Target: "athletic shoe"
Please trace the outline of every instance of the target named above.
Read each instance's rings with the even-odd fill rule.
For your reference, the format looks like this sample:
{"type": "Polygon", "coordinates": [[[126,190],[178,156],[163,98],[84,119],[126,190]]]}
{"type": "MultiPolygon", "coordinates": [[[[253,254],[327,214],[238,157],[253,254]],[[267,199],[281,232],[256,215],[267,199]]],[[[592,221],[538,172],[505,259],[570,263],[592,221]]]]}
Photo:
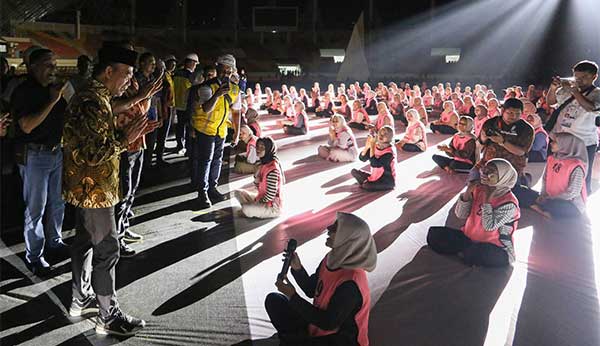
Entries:
{"type": "Polygon", "coordinates": [[[75,297],[72,301],[69,311],[70,316],[75,317],[81,316],[94,313],[98,313],[99,309],[97,303],[96,297],[94,295],[90,295],[83,300],[75,299],[75,297]]]}
{"type": "Polygon", "coordinates": [[[130,231],[131,230],[126,230],[124,233],[123,237],[123,241],[127,243],[132,243],[139,242],[143,240],[143,236],[134,232],[130,231]]]}
{"type": "Polygon", "coordinates": [[[127,258],[132,257],[136,254],[136,250],[133,249],[129,246],[123,241],[120,241],[120,257],[123,258],[127,258]]]}
{"type": "Polygon", "coordinates": [[[121,311],[120,308],[113,307],[110,315],[106,319],[100,316],[97,318],[95,330],[97,334],[108,334],[122,336],[133,336],[140,330],[145,327],[145,321],[128,315],[121,311]]]}

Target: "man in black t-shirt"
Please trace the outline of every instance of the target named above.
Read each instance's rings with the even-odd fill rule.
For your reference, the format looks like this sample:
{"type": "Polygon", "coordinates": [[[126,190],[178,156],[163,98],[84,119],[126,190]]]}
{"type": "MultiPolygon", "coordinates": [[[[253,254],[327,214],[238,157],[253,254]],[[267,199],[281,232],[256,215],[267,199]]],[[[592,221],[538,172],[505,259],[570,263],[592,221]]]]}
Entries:
{"type": "Polygon", "coordinates": [[[25,204],[25,216],[24,231],[27,264],[35,274],[42,275],[51,268],[43,257],[45,245],[51,249],[65,250],[66,246],[62,241],[61,233],[64,211],[64,202],[61,197],[62,179],[62,156],[61,141],[63,126],[63,118],[67,103],[62,96],[65,84],[55,85],[56,59],[52,51],[45,49],[38,49],[29,56],[29,74],[26,80],[16,88],[11,97],[10,108],[16,130],[15,141],[17,162],[23,182],[23,196],[25,204]],[[44,214],[46,218],[45,228],[43,224],[44,214]]]}

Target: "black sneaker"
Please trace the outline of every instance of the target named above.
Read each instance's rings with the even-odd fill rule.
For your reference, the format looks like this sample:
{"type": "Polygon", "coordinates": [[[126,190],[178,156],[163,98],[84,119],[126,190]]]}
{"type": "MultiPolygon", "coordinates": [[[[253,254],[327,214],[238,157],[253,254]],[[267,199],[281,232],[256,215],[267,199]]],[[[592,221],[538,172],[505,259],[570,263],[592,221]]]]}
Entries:
{"type": "Polygon", "coordinates": [[[222,194],[215,188],[216,189],[209,189],[208,192],[208,196],[211,202],[214,204],[221,202],[227,199],[226,195],[222,194]]]}
{"type": "Polygon", "coordinates": [[[136,250],[133,249],[129,246],[123,241],[121,241],[120,244],[120,257],[123,258],[127,258],[132,257],[136,254],[136,250]]]}
{"type": "Polygon", "coordinates": [[[198,196],[194,203],[194,210],[200,210],[207,209],[212,207],[212,204],[210,199],[206,192],[200,192],[198,196]]]}
{"type": "Polygon", "coordinates": [[[126,230],[124,233],[123,237],[123,241],[127,243],[131,243],[140,242],[143,240],[143,236],[134,232],[130,231],[131,230],[126,230]]]}
{"type": "Polygon", "coordinates": [[[77,299],[73,298],[69,311],[70,316],[75,317],[81,316],[94,313],[97,314],[99,310],[96,298],[93,294],[82,300],[77,299]]]}
{"type": "Polygon", "coordinates": [[[135,318],[124,313],[118,308],[113,308],[109,317],[105,318],[98,316],[95,329],[96,333],[105,335],[108,334],[122,336],[132,336],[145,327],[145,321],[140,319],[135,318]]]}

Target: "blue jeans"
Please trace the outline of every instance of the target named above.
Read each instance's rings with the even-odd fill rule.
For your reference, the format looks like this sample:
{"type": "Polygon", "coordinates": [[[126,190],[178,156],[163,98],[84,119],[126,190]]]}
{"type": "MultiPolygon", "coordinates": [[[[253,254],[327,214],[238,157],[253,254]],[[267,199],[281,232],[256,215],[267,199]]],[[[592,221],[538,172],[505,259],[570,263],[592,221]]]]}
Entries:
{"type": "Polygon", "coordinates": [[[63,157],[61,148],[54,151],[45,151],[27,150],[27,165],[18,165],[20,174],[23,181],[23,196],[25,204],[24,236],[26,249],[26,260],[30,263],[38,262],[43,256],[44,243],[47,235],[50,248],[55,243],[61,241],[61,233],[65,204],[61,196],[63,157]],[[43,221],[44,214],[46,216],[45,235],[43,221]]]}
{"type": "Polygon", "coordinates": [[[194,141],[194,146],[192,152],[192,184],[197,187],[199,194],[209,190],[215,189],[218,184],[222,162],[224,146],[224,139],[217,136],[211,136],[195,131],[196,137],[194,141]]]}

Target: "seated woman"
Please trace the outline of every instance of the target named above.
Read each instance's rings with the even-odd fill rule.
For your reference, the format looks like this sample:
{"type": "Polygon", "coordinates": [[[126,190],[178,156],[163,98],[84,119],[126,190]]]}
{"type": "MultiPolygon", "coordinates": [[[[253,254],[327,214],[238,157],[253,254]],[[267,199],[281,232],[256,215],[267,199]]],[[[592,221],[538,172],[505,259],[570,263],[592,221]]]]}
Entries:
{"type": "Polygon", "coordinates": [[[247,126],[249,126],[255,136],[260,137],[261,137],[262,133],[262,129],[259,122],[258,123],[259,114],[257,111],[251,108],[248,108],[245,114],[245,121],[247,126]]]}
{"type": "Polygon", "coordinates": [[[235,156],[234,172],[241,174],[245,174],[254,173],[258,170],[258,166],[259,160],[256,150],[256,144],[258,137],[253,134],[252,131],[248,125],[242,125],[240,128],[240,140],[245,143],[246,147],[245,149],[245,153],[241,153],[235,156]]]}
{"type": "Polygon", "coordinates": [[[265,95],[266,99],[265,101],[260,107],[261,110],[268,110],[273,104],[273,94],[270,88],[266,86],[265,91],[265,95]]]}
{"type": "Polygon", "coordinates": [[[374,123],[370,127],[374,132],[378,132],[383,126],[390,126],[395,131],[394,125],[394,121],[391,115],[387,106],[384,102],[378,102],[377,107],[378,113],[374,123]]]}
{"type": "Polygon", "coordinates": [[[413,105],[412,108],[414,108],[419,114],[419,116],[422,122],[426,125],[428,124],[428,114],[424,105],[423,106],[423,101],[421,97],[419,95],[418,97],[414,97],[413,101],[413,105]]]}
{"type": "Polygon", "coordinates": [[[453,103],[457,112],[463,107],[464,103],[460,96],[460,94],[456,92],[453,92],[451,95],[450,99],[453,103]]]}
{"type": "Polygon", "coordinates": [[[339,114],[334,114],[330,120],[329,137],[328,144],[319,146],[318,151],[318,155],[323,158],[335,162],[350,162],[355,161],[358,155],[357,143],[351,129],[347,125],[345,119],[339,114]]]}
{"type": "Polygon", "coordinates": [[[489,119],[487,111],[487,107],[484,105],[477,105],[475,108],[474,129],[474,133],[477,138],[478,138],[484,123],[489,119]]]}
{"type": "Polygon", "coordinates": [[[464,96],[463,99],[463,104],[461,108],[459,110],[459,115],[467,115],[473,118],[474,118],[475,114],[474,111],[474,107],[473,100],[471,96],[464,96]]]}
{"type": "Polygon", "coordinates": [[[256,83],[254,89],[254,96],[257,103],[260,103],[261,99],[263,95],[262,93],[262,89],[260,83],[256,83]]]}
{"type": "Polygon", "coordinates": [[[244,216],[251,218],[272,218],[277,217],[281,214],[282,204],[282,188],[284,184],[284,174],[276,154],[278,150],[273,139],[269,137],[258,138],[256,146],[257,154],[260,160],[260,166],[254,176],[254,183],[258,191],[254,192],[245,190],[234,190],[234,197],[240,202],[242,209],[241,211],[244,216]]]}
{"type": "Polygon", "coordinates": [[[466,191],[460,195],[455,208],[455,215],[462,219],[467,219],[465,225],[459,230],[446,227],[431,227],[428,232],[427,241],[430,248],[436,252],[441,254],[461,256],[467,265],[498,267],[506,266],[513,262],[515,257],[512,235],[517,228],[518,221],[520,217],[520,211],[517,199],[511,190],[517,181],[517,172],[508,161],[501,159],[492,159],[481,169],[481,182],[469,185],[466,191]]]}
{"type": "Polygon", "coordinates": [[[308,107],[309,101],[308,103],[309,99],[308,96],[306,92],[306,89],[302,88],[299,91],[298,100],[303,102],[307,107],[307,111],[308,111],[308,107]]]}
{"type": "Polygon", "coordinates": [[[335,223],[327,227],[326,247],[332,248],[320,263],[315,273],[309,277],[296,252],[291,255],[291,272],[299,286],[307,297],[314,299],[312,304],[298,295],[295,288],[286,277],[277,279],[276,286],[280,293],[270,293],[265,300],[265,307],[268,315],[277,332],[281,345],[301,345],[305,346],[326,345],[369,346],[368,327],[370,303],[370,292],[366,273],[375,270],[377,259],[377,250],[367,222],[352,214],[338,212],[335,223]]]}
{"type": "Polygon", "coordinates": [[[272,102],[268,109],[267,110],[269,114],[274,115],[282,115],[281,111],[282,103],[281,93],[277,90],[273,92],[272,102]]]}
{"type": "Polygon", "coordinates": [[[528,162],[546,162],[548,150],[549,138],[547,133],[543,127],[542,121],[539,115],[534,113],[528,115],[526,119],[529,124],[534,128],[534,141],[528,155],[528,162]]]}
{"type": "MultiPolygon", "coordinates": [[[[296,101],[299,97],[299,95],[297,90],[295,86],[290,86],[289,90],[289,94],[292,100],[292,101],[296,101]]],[[[306,102],[305,105],[307,104],[306,102]]]]}
{"type": "Polygon", "coordinates": [[[377,115],[378,111],[377,109],[376,92],[371,90],[368,90],[365,95],[366,99],[365,100],[365,105],[364,107],[368,115],[377,115]]]}
{"type": "Polygon", "coordinates": [[[495,116],[500,116],[502,113],[500,109],[500,105],[497,99],[495,98],[491,98],[487,101],[488,117],[490,118],[497,117],[495,116]]]}
{"type": "Polygon", "coordinates": [[[315,82],[312,87],[310,95],[311,103],[311,107],[307,108],[307,111],[314,112],[320,105],[320,87],[318,82],[315,82]]]}
{"type": "Polygon", "coordinates": [[[332,115],[334,114],[333,109],[332,95],[328,92],[324,95],[323,99],[323,103],[322,101],[319,106],[315,109],[315,113],[317,117],[324,117],[328,118],[332,115]]]}
{"type": "Polygon", "coordinates": [[[405,114],[404,105],[401,100],[401,98],[399,94],[395,94],[393,97],[393,101],[390,105],[390,111],[394,120],[398,120],[400,121],[406,126],[408,125],[408,121],[406,119],[405,114]]]}
{"type": "Polygon", "coordinates": [[[585,144],[580,138],[568,133],[557,133],[550,144],[553,154],[548,159],[542,182],[541,194],[536,199],[530,208],[548,218],[563,218],[578,217],[584,212],[587,195],[585,180],[588,159],[585,144]]]}
{"type": "Polygon", "coordinates": [[[440,119],[431,123],[430,127],[432,132],[442,134],[453,134],[457,132],[456,128],[458,121],[458,115],[455,109],[453,101],[445,101],[443,105],[444,109],[440,115],[440,119]]]}
{"type": "Polygon", "coordinates": [[[370,126],[371,122],[370,118],[366,111],[362,106],[360,100],[354,100],[352,104],[353,108],[352,109],[352,118],[348,125],[351,128],[365,130],[370,126]]]}
{"type": "Polygon", "coordinates": [[[350,121],[352,117],[352,111],[348,103],[348,97],[344,94],[340,94],[339,98],[341,105],[338,107],[334,108],[334,112],[340,114],[344,117],[346,121],[350,121]]]}
{"type": "Polygon", "coordinates": [[[306,112],[304,103],[300,101],[296,101],[294,105],[295,114],[293,120],[287,122],[283,124],[283,130],[286,134],[293,135],[303,135],[309,133],[308,121],[308,117],[306,112]]]}
{"type": "Polygon", "coordinates": [[[433,155],[433,160],[440,167],[449,173],[453,173],[456,171],[463,173],[468,173],[475,163],[476,159],[477,146],[476,145],[476,138],[473,133],[473,119],[467,116],[461,116],[458,125],[458,133],[454,135],[449,145],[439,145],[438,149],[446,153],[450,158],[439,155],[433,155]]]}
{"type": "Polygon", "coordinates": [[[360,161],[370,161],[370,173],[362,170],[352,169],[351,174],[359,183],[360,187],[368,191],[372,191],[389,190],[394,189],[395,185],[396,150],[392,144],[394,133],[392,127],[385,125],[378,131],[376,136],[368,135],[365,147],[359,155],[360,161]]]}
{"type": "Polygon", "coordinates": [[[434,98],[431,90],[427,89],[424,94],[423,99],[423,105],[427,108],[432,108],[434,104],[434,98]]]}
{"type": "Polygon", "coordinates": [[[420,121],[419,116],[417,111],[411,108],[406,114],[408,125],[403,138],[396,143],[396,148],[403,151],[410,152],[424,152],[427,148],[427,144],[426,129],[424,124],[420,121]]]}

